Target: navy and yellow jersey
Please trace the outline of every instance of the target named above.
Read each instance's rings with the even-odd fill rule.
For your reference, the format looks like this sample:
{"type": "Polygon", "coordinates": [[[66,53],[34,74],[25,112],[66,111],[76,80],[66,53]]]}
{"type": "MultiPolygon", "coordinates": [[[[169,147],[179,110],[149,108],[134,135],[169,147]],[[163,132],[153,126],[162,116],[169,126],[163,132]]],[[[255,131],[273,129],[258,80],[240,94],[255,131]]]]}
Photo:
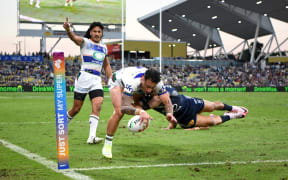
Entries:
{"type": "MultiPolygon", "coordinates": [[[[176,118],[179,125],[183,128],[191,128],[195,126],[196,125],[197,117],[197,113],[200,113],[201,111],[204,107],[204,102],[202,99],[189,97],[184,95],[180,95],[175,88],[174,88],[169,85],[165,85],[166,90],[169,94],[173,107],[173,114],[175,118],[176,118]]],[[[161,104],[157,107],[153,109],[155,110],[165,115],[166,115],[165,108],[166,107],[162,104],[161,104]]],[[[146,105],[149,103],[148,102],[152,97],[145,96],[142,99],[143,106],[150,107],[146,105]]]]}

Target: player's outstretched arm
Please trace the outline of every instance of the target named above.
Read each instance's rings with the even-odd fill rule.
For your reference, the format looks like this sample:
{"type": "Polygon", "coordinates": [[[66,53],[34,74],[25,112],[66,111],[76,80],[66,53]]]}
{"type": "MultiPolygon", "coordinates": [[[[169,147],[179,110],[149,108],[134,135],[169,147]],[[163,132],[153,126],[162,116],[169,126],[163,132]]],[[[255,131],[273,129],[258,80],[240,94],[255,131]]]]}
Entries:
{"type": "Polygon", "coordinates": [[[175,123],[177,123],[177,121],[173,114],[173,108],[169,95],[169,93],[164,93],[166,94],[163,94],[159,96],[161,101],[165,106],[166,115],[166,119],[170,122],[175,123]]]}
{"type": "Polygon", "coordinates": [[[168,130],[176,128],[177,124],[178,123],[170,122],[167,128],[164,128],[164,130],[168,130]]]}
{"type": "Polygon", "coordinates": [[[205,127],[196,127],[184,129],[186,131],[190,131],[193,130],[191,131],[200,130],[209,130],[209,126],[205,127]]]}
{"type": "Polygon", "coordinates": [[[78,36],[72,31],[71,30],[71,26],[68,20],[68,17],[66,17],[66,21],[64,22],[63,27],[66,31],[68,36],[76,45],[81,46],[83,44],[84,40],[82,37],[78,36]]]}

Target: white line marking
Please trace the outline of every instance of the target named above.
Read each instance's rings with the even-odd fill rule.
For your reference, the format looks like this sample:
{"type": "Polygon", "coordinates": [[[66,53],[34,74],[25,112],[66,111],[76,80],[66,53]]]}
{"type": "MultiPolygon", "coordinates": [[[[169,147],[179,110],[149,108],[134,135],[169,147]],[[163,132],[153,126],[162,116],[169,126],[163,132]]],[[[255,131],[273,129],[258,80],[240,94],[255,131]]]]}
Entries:
{"type": "Polygon", "coordinates": [[[167,167],[186,166],[192,166],[211,165],[216,165],[235,164],[250,164],[269,163],[277,163],[288,162],[288,160],[256,160],[254,161],[235,161],[217,162],[207,162],[191,163],[187,163],[169,164],[164,164],[146,165],[127,166],[119,166],[101,167],[83,168],[72,168],[72,170],[80,171],[99,170],[103,170],[122,169],[137,168],[141,168],[160,167],[167,167]]]}
{"type": "Polygon", "coordinates": [[[54,171],[58,173],[62,173],[64,175],[69,177],[73,179],[79,180],[80,179],[90,180],[93,179],[88,176],[78,173],[71,169],[65,170],[58,170],[58,168],[57,163],[54,162],[38,155],[29,151],[18,146],[1,139],[0,138],[0,143],[7,148],[11,149],[11,150],[16,152],[24,156],[41,164],[54,171]]]}

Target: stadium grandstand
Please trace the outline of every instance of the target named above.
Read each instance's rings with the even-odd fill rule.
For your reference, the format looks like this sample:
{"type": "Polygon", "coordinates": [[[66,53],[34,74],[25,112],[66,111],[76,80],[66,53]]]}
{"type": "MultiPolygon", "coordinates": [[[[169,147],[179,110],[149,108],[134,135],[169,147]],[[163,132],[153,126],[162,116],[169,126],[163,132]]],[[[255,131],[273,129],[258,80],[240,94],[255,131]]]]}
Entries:
{"type": "MultiPolygon", "coordinates": [[[[280,87],[288,86],[288,63],[272,63],[268,65],[259,63],[256,65],[251,64],[248,62],[244,62],[232,60],[193,60],[189,60],[181,58],[168,58],[164,60],[163,78],[169,81],[171,84],[180,88],[184,87],[252,87],[256,86],[259,87],[263,86],[280,87]]],[[[29,91],[34,86],[54,86],[53,76],[52,59],[46,53],[44,57],[36,54],[32,56],[17,55],[15,54],[11,55],[0,55],[0,86],[4,86],[17,87],[19,84],[29,91]]],[[[77,56],[75,57],[66,57],[66,82],[67,86],[74,86],[74,81],[80,68],[81,59],[77,56]]],[[[159,68],[159,60],[141,59],[133,59],[125,61],[125,66],[142,66],[159,68]]],[[[111,63],[112,70],[116,70],[121,68],[121,62],[112,58],[111,63]]],[[[103,83],[106,79],[103,75],[103,83]]]]}

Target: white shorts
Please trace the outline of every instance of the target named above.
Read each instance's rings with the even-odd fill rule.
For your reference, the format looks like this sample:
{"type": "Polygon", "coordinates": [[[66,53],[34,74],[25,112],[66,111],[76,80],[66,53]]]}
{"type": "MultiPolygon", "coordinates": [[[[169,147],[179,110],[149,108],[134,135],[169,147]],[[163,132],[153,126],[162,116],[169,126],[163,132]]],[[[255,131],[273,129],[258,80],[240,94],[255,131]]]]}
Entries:
{"type": "Polygon", "coordinates": [[[123,83],[122,85],[121,79],[116,79],[114,82],[111,77],[110,79],[109,77],[108,83],[109,91],[113,88],[117,86],[118,87],[124,88],[123,87],[123,83]]]}
{"type": "Polygon", "coordinates": [[[80,73],[79,77],[75,79],[75,85],[74,92],[82,93],[86,93],[86,94],[93,90],[97,90],[98,89],[103,90],[102,84],[102,80],[100,76],[95,75],[84,71],[80,71],[80,73]]]}

